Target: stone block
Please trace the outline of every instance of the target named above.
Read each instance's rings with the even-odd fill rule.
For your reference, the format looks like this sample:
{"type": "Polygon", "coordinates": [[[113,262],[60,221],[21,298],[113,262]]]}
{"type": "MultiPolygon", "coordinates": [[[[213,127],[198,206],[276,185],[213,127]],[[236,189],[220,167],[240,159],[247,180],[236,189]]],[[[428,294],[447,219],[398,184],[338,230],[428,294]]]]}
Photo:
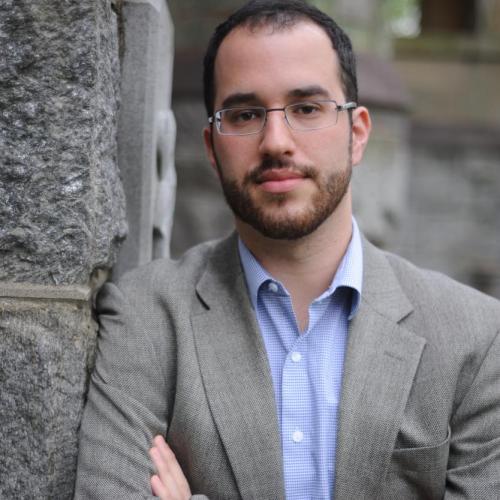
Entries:
{"type": "Polygon", "coordinates": [[[2,39],[0,61],[0,254],[1,258],[0,281],[29,282],[43,284],[63,284],[86,283],[95,267],[111,267],[117,248],[117,241],[125,236],[124,199],[116,165],[116,115],[119,91],[119,70],[117,24],[110,0],[83,0],[75,2],[17,0],[0,0],[0,31],[2,39]]]}
{"type": "Polygon", "coordinates": [[[125,0],[122,10],[124,35],[124,49],[122,61],[121,102],[118,132],[118,159],[126,195],[129,234],[121,249],[117,263],[113,270],[113,276],[117,277],[127,270],[156,258],[169,256],[170,237],[175,199],[176,177],[174,165],[175,121],[170,105],[173,53],[173,26],[165,0],[125,0]]]}
{"type": "MultiPolygon", "coordinates": [[[[92,364],[95,342],[95,327],[91,315],[88,300],[80,300],[90,294],[82,289],[72,289],[68,287],[63,291],[57,288],[49,299],[32,298],[22,299],[13,291],[0,290],[0,401],[0,497],[5,500],[27,498],[68,500],[72,498],[76,465],[77,433],[83,406],[89,368],[92,364]],[[11,299],[5,295],[15,295],[11,299]]],[[[48,292],[35,287],[30,294],[36,296],[48,292]]]]}
{"type": "Polygon", "coordinates": [[[401,39],[396,42],[395,67],[413,99],[412,119],[418,123],[424,122],[442,126],[452,125],[465,127],[476,126],[500,128],[500,96],[497,83],[500,77],[500,37],[469,37],[458,35],[428,35],[412,39],[401,39]]]}

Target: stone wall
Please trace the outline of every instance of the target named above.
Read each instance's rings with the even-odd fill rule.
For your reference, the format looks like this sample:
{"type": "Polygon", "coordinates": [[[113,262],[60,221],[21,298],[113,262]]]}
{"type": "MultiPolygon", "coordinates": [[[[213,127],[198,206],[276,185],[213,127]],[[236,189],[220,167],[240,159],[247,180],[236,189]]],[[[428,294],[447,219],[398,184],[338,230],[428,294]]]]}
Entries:
{"type": "Polygon", "coordinates": [[[82,411],[88,372],[94,352],[96,329],[91,312],[92,294],[115,260],[119,243],[125,236],[124,198],[116,160],[116,130],[119,90],[119,70],[117,16],[110,0],[58,1],[0,0],[0,211],[0,499],[68,499],[72,497],[77,447],[77,432],[82,411]]]}
{"type": "Polygon", "coordinates": [[[406,222],[401,233],[399,251],[416,263],[441,271],[500,299],[500,220],[498,216],[500,209],[500,129],[496,131],[486,128],[434,126],[430,124],[418,124],[411,128],[411,148],[412,154],[409,181],[410,186],[406,222]]]}

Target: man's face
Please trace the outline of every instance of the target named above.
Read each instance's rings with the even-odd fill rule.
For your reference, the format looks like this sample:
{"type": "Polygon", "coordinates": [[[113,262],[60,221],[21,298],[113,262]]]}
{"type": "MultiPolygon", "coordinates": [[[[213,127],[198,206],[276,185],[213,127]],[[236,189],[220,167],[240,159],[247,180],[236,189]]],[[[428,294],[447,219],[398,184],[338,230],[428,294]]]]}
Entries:
{"type": "MultiPolygon", "coordinates": [[[[324,129],[307,131],[292,130],[287,124],[282,110],[268,113],[267,122],[263,130],[258,134],[242,136],[221,136],[215,128],[204,130],[205,142],[212,165],[217,168],[225,196],[238,221],[246,223],[265,236],[280,239],[298,239],[311,233],[333,214],[339,204],[348,202],[345,195],[349,188],[353,160],[352,153],[352,134],[347,112],[339,113],[337,124],[324,129]]],[[[338,61],[330,40],[321,28],[310,22],[300,22],[291,28],[274,31],[266,26],[252,32],[245,27],[236,28],[222,42],[215,62],[215,109],[239,106],[261,106],[267,108],[281,108],[298,102],[331,99],[342,105],[345,101],[339,74],[338,61]]]]}

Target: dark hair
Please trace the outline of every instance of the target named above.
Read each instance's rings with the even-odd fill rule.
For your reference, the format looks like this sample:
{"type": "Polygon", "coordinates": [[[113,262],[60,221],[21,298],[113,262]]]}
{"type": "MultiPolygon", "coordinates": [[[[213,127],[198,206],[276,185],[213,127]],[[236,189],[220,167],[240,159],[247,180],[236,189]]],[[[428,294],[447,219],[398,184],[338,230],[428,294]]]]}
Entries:
{"type": "Polygon", "coordinates": [[[301,20],[309,20],[320,26],[330,38],[333,48],[336,52],[340,63],[340,75],[344,93],[347,100],[357,102],[358,96],[356,69],[356,64],[351,42],[347,34],[338,26],[336,22],[325,13],[301,0],[251,0],[235,12],[225,21],[217,27],[209,42],[204,59],[204,70],[203,77],[205,105],[208,115],[212,115],[214,110],[215,90],[214,71],[216,55],[223,40],[234,28],[244,25],[253,28],[270,25],[277,29],[283,29],[294,25],[301,20]]]}

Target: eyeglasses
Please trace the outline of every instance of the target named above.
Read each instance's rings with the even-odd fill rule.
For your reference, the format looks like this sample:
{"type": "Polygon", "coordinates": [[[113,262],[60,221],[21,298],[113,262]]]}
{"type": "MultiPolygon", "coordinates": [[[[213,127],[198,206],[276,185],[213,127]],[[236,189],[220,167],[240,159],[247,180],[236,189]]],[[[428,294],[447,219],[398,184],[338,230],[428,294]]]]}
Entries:
{"type": "Polygon", "coordinates": [[[218,131],[221,135],[248,135],[260,133],[265,126],[268,112],[280,111],[284,112],[286,122],[291,129],[303,131],[323,129],[335,125],[338,120],[338,112],[356,108],[357,104],[351,101],[339,106],[334,100],[321,100],[316,101],[294,103],[281,108],[247,107],[237,107],[218,110],[208,120],[210,124],[215,123],[218,131]]]}

